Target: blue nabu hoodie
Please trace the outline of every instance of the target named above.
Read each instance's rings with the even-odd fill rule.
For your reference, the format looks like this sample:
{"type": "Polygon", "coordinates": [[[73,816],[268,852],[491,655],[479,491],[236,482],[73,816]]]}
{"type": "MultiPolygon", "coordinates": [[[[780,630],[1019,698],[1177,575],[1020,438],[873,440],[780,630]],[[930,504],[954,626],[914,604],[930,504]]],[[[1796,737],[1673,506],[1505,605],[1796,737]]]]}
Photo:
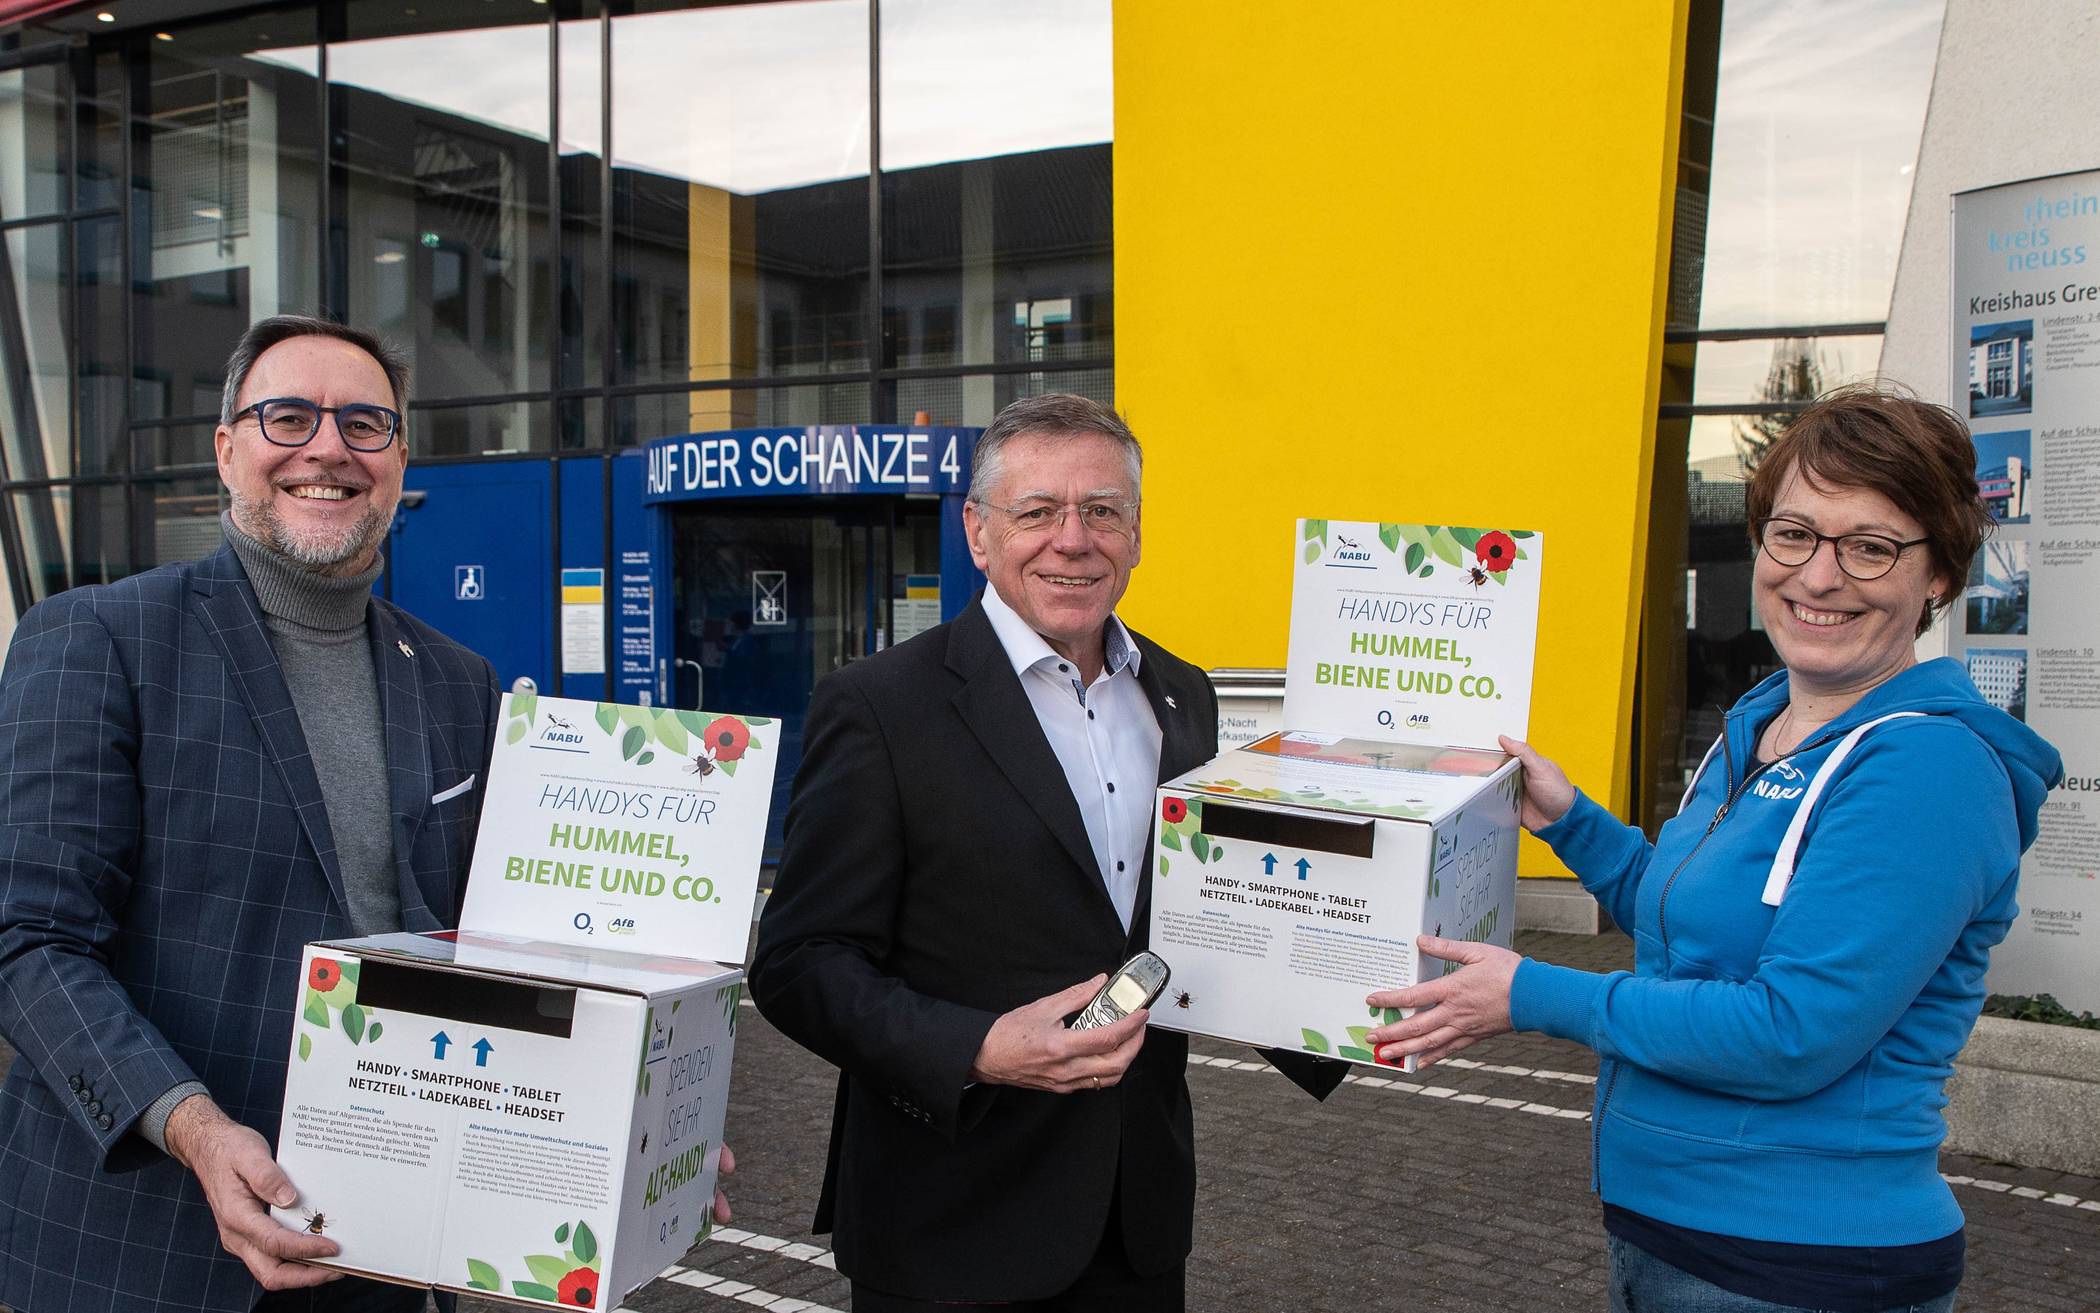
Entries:
{"type": "Polygon", "coordinates": [[[1606,1201],[1681,1227],[1772,1242],[1887,1246],[1932,1241],[1961,1227],[1962,1213],[1937,1171],[1945,1082],[1981,1008],[1989,952],[2011,925],[2020,853],[2034,840],[2040,804],[2063,775],[2058,751],[2018,721],[1985,703],[1956,661],[1938,658],[1890,678],[1780,761],[1753,770],[1756,736],[1789,700],[1784,671],[1758,685],[1728,713],[1722,745],[1653,846],[1586,796],[1540,834],[1635,940],[1636,973],[1595,974],[1525,959],[1510,993],[1513,1024],[1591,1045],[1602,1059],[1594,1111],[1594,1188],[1606,1201]],[[1804,803],[1809,805],[1788,860],[1775,862],[1804,803]]]}

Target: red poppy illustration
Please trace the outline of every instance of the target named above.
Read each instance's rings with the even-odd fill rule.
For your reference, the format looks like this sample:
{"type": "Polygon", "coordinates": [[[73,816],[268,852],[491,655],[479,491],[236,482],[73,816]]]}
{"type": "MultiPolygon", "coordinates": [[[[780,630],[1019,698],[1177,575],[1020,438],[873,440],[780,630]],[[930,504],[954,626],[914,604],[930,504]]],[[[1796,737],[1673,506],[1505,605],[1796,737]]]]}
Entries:
{"type": "Polygon", "coordinates": [[[595,1307],[599,1272],[587,1267],[580,1267],[568,1273],[557,1286],[557,1299],[562,1306],[588,1308],[595,1307]]]}
{"type": "Polygon", "coordinates": [[[309,987],[318,992],[325,993],[332,991],[341,980],[341,969],[338,963],[329,958],[317,958],[311,963],[308,980],[309,987]]]}
{"type": "Polygon", "coordinates": [[[1166,824],[1175,825],[1186,819],[1188,812],[1187,804],[1181,799],[1169,797],[1162,803],[1162,814],[1166,824]]]}
{"type": "Polygon", "coordinates": [[[1516,559],[1517,548],[1515,542],[1508,534],[1501,531],[1491,531],[1481,536],[1475,547],[1476,558],[1490,573],[1500,573],[1509,569],[1516,559]]]}
{"type": "Polygon", "coordinates": [[[740,759],[746,750],[750,737],[749,729],[742,721],[730,716],[723,716],[710,723],[703,734],[704,742],[717,762],[728,762],[740,759]]]}

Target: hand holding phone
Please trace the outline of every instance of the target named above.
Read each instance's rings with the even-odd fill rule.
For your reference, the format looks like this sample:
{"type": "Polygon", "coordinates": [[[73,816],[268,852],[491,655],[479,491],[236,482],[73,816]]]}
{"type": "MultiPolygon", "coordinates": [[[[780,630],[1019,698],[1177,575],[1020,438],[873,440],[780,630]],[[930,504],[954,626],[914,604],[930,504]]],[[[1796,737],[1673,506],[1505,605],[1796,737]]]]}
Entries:
{"type": "MultiPolygon", "coordinates": [[[[1077,1028],[1075,1011],[1083,1016],[1099,1002],[1105,1010],[1117,1007],[1112,990],[1132,964],[1106,978],[1098,976],[1021,1006],[998,1017],[985,1036],[970,1069],[970,1080],[980,1084],[998,1084],[1059,1094],[1095,1092],[1115,1087],[1144,1045],[1145,1029],[1131,1009],[1084,1028],[1077,1028]]],[[[1146,973],[1136,973],[1123,988],[1122,997],[1142,1005],[1158,992],[1143,985],[1146,973]]],[[[1167,973],[1164,963],[1158,963],[1156,975],[1162,987],[1167,973]]]]}

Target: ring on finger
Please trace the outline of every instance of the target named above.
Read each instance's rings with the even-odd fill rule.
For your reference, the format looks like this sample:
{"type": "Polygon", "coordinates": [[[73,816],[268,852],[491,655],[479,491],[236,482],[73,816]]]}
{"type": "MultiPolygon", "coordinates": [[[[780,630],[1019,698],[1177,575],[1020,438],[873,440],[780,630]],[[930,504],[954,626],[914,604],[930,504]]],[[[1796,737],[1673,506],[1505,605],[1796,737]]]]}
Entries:
{"type": "Polygon", "coordinates": [[[1091,1077],[1094,1090],[1098,1092],[1103,1088],[1097,1074],[1091,1077]]]}

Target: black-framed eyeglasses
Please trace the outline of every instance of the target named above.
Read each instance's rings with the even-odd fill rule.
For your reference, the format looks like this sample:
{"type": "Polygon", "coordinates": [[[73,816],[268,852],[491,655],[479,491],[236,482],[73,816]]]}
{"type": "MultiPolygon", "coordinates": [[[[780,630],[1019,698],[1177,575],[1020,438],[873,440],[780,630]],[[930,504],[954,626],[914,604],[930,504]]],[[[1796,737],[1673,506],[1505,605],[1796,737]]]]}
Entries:
{"type": "Polygon", "coordinates": [[[323,415],[334,415],[340,436],[350,449],[370,454],[388,449],[400,429],[401,417],[397,411],[374,404],[355,404],[328,408],[302,398],[265,398],[239,411],[232,417],[235,423],[253,413],[265,438],[273,444],[290,447],[305,446],[318,432],[323,415]]]}
{"type": "Polygon", "coordinates": [[[1759,523],[1758,541],[1766,554],[1778,564],[1789,567],[1805,566],[1825,542],[1833,544],[1835,558],[1841,570],[1856,580],[1869,581],[1884,576],[1892,570],[1906,550],[1928,543],[1930,538],[1901,541],[1878,534],[1856,533],[1832,536],[1819,533],[1811,527],[1787,518],[1769,517],[1759,523]]]}

